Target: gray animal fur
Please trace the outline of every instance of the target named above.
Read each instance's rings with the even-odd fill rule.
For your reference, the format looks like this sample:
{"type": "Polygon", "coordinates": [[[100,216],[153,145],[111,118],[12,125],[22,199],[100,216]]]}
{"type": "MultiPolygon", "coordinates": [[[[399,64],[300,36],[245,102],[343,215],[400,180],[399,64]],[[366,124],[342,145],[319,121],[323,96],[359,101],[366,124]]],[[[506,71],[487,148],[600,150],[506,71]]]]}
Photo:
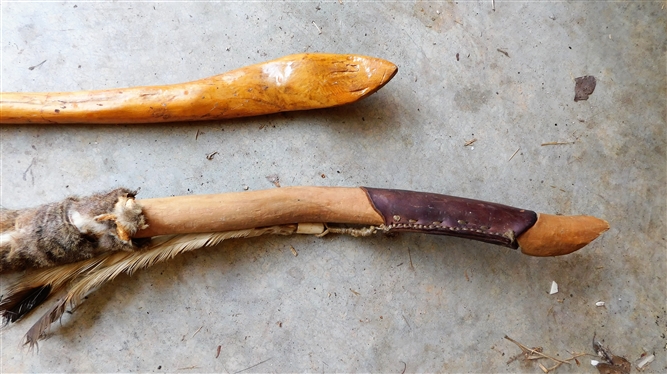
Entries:
{"type": "Polygon", "coordinates": [[[85,197],[69,197],[59,202],[44,205],[34,208],[19,210],[0,209],[0,271],[19,270],[34,267],[45,267],[80,261],[108,251],[131,251],[136,249],[130,237],[140,229],[147,227],[140,206],[133,200],[136,192],[125,188],[118,188],[108,192],[85,197]]]}

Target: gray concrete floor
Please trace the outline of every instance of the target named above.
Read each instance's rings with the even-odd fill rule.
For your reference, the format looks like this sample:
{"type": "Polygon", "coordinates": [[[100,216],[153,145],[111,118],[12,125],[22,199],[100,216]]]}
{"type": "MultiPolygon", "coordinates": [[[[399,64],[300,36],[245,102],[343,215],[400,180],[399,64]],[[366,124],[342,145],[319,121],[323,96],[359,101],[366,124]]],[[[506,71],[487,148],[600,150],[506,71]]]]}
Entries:
{"type": "MultiPolygon", "coordinates": [[[[2,91],[61,91],[175,83],[202,78],[253,63],[305,51],[356,53],[384,58],[399,65],[399,73],[385,88],[366,100],[347,107],[219,122],[116,126],[2,126],[1,135],[1,206],[21,208],[122,185],[141,189],[140,198],[274,188],[265,176],[278,174],[282,185],[370,186],[438,192],[505,203],[547,213],[595,215],[609,220],[612,229],[585,249],[561,258],[531,258],[509,249],[454,238],[411,235],[359,239],[344,237],[270,237],[233,241],[185,255],[132,276],[122,276],[93,293],[79,309],[53,326],[38,353],[28,353],[18,342],[37,315],[2,332],[1,372],[12,372],[286,372],[541,372],[535,363],[506,361],[521,350],[502,337],[506,335],[564,359],[571,352],[592,352],[591,340],[595,332],[613,352],[634,361],[645,351],[656,355],[649,372],[666,371],[666,254],[666,20],[664,2],[615,2],[527,3],[496,1],[495,13],[490,2],[342,2],[235,3],[2,3],[2,91]],[[588,101],[574,102],[574,77],[594,74],[599,84],[588,101]],[[560,285],[560,293],[548,295],[552,280],[560,285]],[[571,145],[540,146],[553,140],[571,145]],[[212,161],[204,155],[219,152],[212,161]]],[[[563,372],[596,372],[586,357],[581,364],[558,369],[563,372]]]]}

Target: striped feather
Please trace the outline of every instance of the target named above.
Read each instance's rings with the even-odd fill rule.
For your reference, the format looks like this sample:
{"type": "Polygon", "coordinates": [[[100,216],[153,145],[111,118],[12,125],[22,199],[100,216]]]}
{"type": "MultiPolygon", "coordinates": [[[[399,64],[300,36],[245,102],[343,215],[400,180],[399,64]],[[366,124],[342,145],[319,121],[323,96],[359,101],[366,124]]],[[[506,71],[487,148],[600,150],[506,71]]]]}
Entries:
{"type": "MultiPolygon", "coordinates": [[[[178,255],[198,248],[214,246],[227,239],[255,237],[267,234],[288,235],[296,233],[296,225],[281,225],[261,228],[212,233],[187,234],[170,236],[153,237],[145,249],[132,252],[117,252],[97,257],[97,261],[88,260],[78,263],[83,268],[69,268],[65,271],[57,272],[55,268],[51,270],[60,274],[56,279],[41,277],[53,283],[45,283],[62,285],[66,283],[70,285],[66,295],[58,300],[29,330],[25,336],[25,344],[32,348],[36,346],[39,339],[43,338],[50,325],[62,317],[68,306],[75,309],[86,295],[103,284],[112,280],[122,273],[131,274],[141,269],[147,268],[160,262],[168,260],[178,255]]],[[[35,287],[38,282],[26,282],[35,287]]]]}

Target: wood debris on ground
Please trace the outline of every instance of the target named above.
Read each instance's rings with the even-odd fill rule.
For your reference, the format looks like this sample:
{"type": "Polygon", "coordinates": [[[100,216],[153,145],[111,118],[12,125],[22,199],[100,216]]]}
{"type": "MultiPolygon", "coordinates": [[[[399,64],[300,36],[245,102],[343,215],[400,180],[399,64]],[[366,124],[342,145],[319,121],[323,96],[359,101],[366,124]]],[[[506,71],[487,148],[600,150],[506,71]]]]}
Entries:
{"type": "Polygon", "coordinates": [[[556,187],[558,186],[551,185],[551,188],[558,189],[562,192],[567,192],[563,189],[561,188],[556,187]]]}
{"type": "Polygon", "coordinates": [[[291,245],[290,246],[292,254],[296,257],[298,256],[298,254],[295,248],[291,245]]]}
{"type": "Polygon", "coordinates": [[[312,23],[316,28],[318,32],[318,35],[323,33],[322,32],[322,31],[318,25],[313,21],[312,23]]]}
{"type": "Polygon", "coordinates": [[[541,146],[559,145],[567,145],[576,143],[574,142],[559,142],[555,141],[553,142],[546,142],[541,144],[541,146]]]}
{"type": "Polygon", "coordinates": [[[471,145],[477,141],[477,138],[472,138],[474,139],[469,140],[464,143],[464,148],[465,146],[469,146],[471,145]]]}
{"type": "Polygon", "coordinates": [[[539,367],[545,374],[553,371],[565,364],[570,365],[573,360],[578,366],[579,364],[578,357],[588,355],[585,353],[572,354],[572,357],[562,360],[549,355],[545,354],[542,347],[536,347],[530,348],[512,339],[505,335],[504,338],[510,341],[519,347],[522,352],[512,357],[507,363],[508,365],[523,356],[523,359],[529,361],[536,361],[539,367]],[[550,360],[549,364],[552,366],[547,366],[537,360],[550,360]]]}
{"type": "Polygon", "coordinates": [[[215,151],[207,154],[206,155],[206,159],[209,160],[213,160],[214,156],[220,153],[219,152],[215,151]]]}
{"type": "Polygon", "coordinates": [[[654,361],[655,357],[655,355],[653,354],[649,354],[643,353],[639,360],[637,360],[635,364],[638,370],[642,371],[643,370],[647,368],[650,363],[654,361]]]}

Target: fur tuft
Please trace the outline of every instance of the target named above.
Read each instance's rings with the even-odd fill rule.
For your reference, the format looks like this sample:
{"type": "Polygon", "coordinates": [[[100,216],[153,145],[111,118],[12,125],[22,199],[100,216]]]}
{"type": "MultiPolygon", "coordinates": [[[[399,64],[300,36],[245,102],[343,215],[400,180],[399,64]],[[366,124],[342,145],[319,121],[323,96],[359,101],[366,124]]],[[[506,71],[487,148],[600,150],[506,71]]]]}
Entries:
{"type": "Polygon", "coordinates": [[[124,188],[118,188],[108,192],[84,197],[69,197],[59,202],[44,205],[34,208],[19,210],[0,209],[0,272],[10,270],[21,270],[32,268],[55,266],[92,258],[106,252],[125,251],[135,250],[131,237],[137,230],[147,227],[140,205],[134,200],[135,191],[124,188]]]}

